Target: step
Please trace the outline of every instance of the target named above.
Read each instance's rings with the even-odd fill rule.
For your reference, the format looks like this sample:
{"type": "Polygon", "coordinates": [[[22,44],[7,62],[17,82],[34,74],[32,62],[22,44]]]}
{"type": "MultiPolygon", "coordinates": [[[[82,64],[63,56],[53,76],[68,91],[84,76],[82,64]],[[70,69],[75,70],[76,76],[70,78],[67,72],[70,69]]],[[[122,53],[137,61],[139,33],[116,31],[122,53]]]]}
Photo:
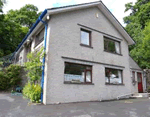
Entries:
{"type": "Polygon", "coordinates": [[[148,98],[150,94],[148,93],[137,93],[132,96],[129,98],[148,98]]]}

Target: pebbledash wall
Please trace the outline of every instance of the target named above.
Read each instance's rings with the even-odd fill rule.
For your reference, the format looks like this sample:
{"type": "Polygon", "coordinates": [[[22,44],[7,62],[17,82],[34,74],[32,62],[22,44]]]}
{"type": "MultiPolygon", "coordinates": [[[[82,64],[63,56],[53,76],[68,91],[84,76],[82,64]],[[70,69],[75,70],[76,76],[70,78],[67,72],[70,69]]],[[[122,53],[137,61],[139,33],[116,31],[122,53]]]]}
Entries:
{"type": "Polygon", "coordinates": [[[113,99],[120,95],[133,93],[134,89],[131,82],[129,62],[129,57],[128,46],[127,42],[119,32],[110,22],[100,10],[95,7],[85,9],[67,12],[59,14],[52,15],[50,20],[48,26],[47,46],[45,75],[44,88],[44,98],[43,103],[46,104],[59,103],[57,102],[63,103],[70,102],[87,101],[102,100],[113,99]],[[67,61],[74,63],[86,64],[87,65],[92,65],[92,80],[93,85],[69,84],[64,84],[64,72],[65,66],[64,62],[67,61]],[[123,85],[105,85],[105,67],[116,68],[123,70],[123,85]],[[104,41],[103,36],[107,34],[111,35],[115,37],[109,36],[113,39],[121,41],[121,52],[122,56],[120,55],[112,54],[104,51],[104,41]],[[80,30],[81,28],[89,30],[92,32],[92,48],[80,46],[80,30]],[[99,64],[98,62],[110,64],[110,65],[99,64]],[[100,33],[98,31],[105,32],[106,34],[100,33]],[[92,29],[98,30],[97,32],[92,29]],[[110,66],[115,65],[117,66],[110,66]]]}

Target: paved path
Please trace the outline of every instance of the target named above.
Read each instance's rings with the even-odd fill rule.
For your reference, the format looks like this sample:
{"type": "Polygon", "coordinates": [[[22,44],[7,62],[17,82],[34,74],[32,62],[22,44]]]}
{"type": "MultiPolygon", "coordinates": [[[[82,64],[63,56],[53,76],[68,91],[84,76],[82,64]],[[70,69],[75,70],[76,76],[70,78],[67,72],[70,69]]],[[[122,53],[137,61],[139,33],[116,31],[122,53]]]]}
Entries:
{"type": "Polygon", "coordinates": [[[30,104],[28,106],[28,100],[24,99],[20,96],[10,96],[10,94],[0,94],[0,117],[150,117],[150,100],[148,99],[135,99],[115,101],[105,102],[94,102],[74,103],[64,104],[54,105],[36,105],[30,104]]]}

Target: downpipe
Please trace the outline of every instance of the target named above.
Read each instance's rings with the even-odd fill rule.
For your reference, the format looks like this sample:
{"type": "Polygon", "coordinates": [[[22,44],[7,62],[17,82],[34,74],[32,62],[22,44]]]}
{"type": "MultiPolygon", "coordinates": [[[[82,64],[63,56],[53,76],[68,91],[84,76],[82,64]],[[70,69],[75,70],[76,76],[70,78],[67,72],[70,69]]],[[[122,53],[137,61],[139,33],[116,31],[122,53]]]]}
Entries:
{"type": "Polygon", "coordinates": [[[47,29],[48,25],[47,22],[43,21],[40,16],[39,19],[43,24],[44,24],[45,28],[44,43],[44,51],[43,49],[44,53],[44,56],[42,62],[42,73],[41,86],[41,103],[43,103],[43,90],[44,82],[44,78],[45,64],[45,59],[46,45],[47,33],[47,29]]]}

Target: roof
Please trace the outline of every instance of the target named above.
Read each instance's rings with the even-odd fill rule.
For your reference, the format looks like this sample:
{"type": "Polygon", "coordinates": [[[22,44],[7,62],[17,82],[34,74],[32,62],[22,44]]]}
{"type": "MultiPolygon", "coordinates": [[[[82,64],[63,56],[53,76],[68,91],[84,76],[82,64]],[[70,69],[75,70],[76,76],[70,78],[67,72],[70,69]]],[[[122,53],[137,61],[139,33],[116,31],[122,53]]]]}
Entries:
{"type": "Polygon", "coordinates": [[[114,16],[102,2],[103,1],[95,1],[97,2],[93,2],[81,4],[72,5],[60,7],[58,7],[47,9],[44,10],[35,23],[30,29],[26,36],[25,37],[22,41],[18,46],[15,51],[12,57],[11,56],[11,60],[14,55],[16,51],[17,52],[20,48],[23,45],[33,32],[33,31],[37,29],[37,25],[38,26],[40,22],[39,18],[41,18],[41,19],[47,16],[48,15],[50,15],[64,12],[76,10],[90,7],[97,6],[105,15],[115,27],[122,35],[127,41],[129,46],[130,45],[135,44],[134,40],[133,40],[125,30],[121,24],[119,22],[114,16]]]}
{"type": "Polygon", "coordinates": [[[136,62],[129,56],[129,60],[130,68],[136,70],[142,70],[136,62]]]}

